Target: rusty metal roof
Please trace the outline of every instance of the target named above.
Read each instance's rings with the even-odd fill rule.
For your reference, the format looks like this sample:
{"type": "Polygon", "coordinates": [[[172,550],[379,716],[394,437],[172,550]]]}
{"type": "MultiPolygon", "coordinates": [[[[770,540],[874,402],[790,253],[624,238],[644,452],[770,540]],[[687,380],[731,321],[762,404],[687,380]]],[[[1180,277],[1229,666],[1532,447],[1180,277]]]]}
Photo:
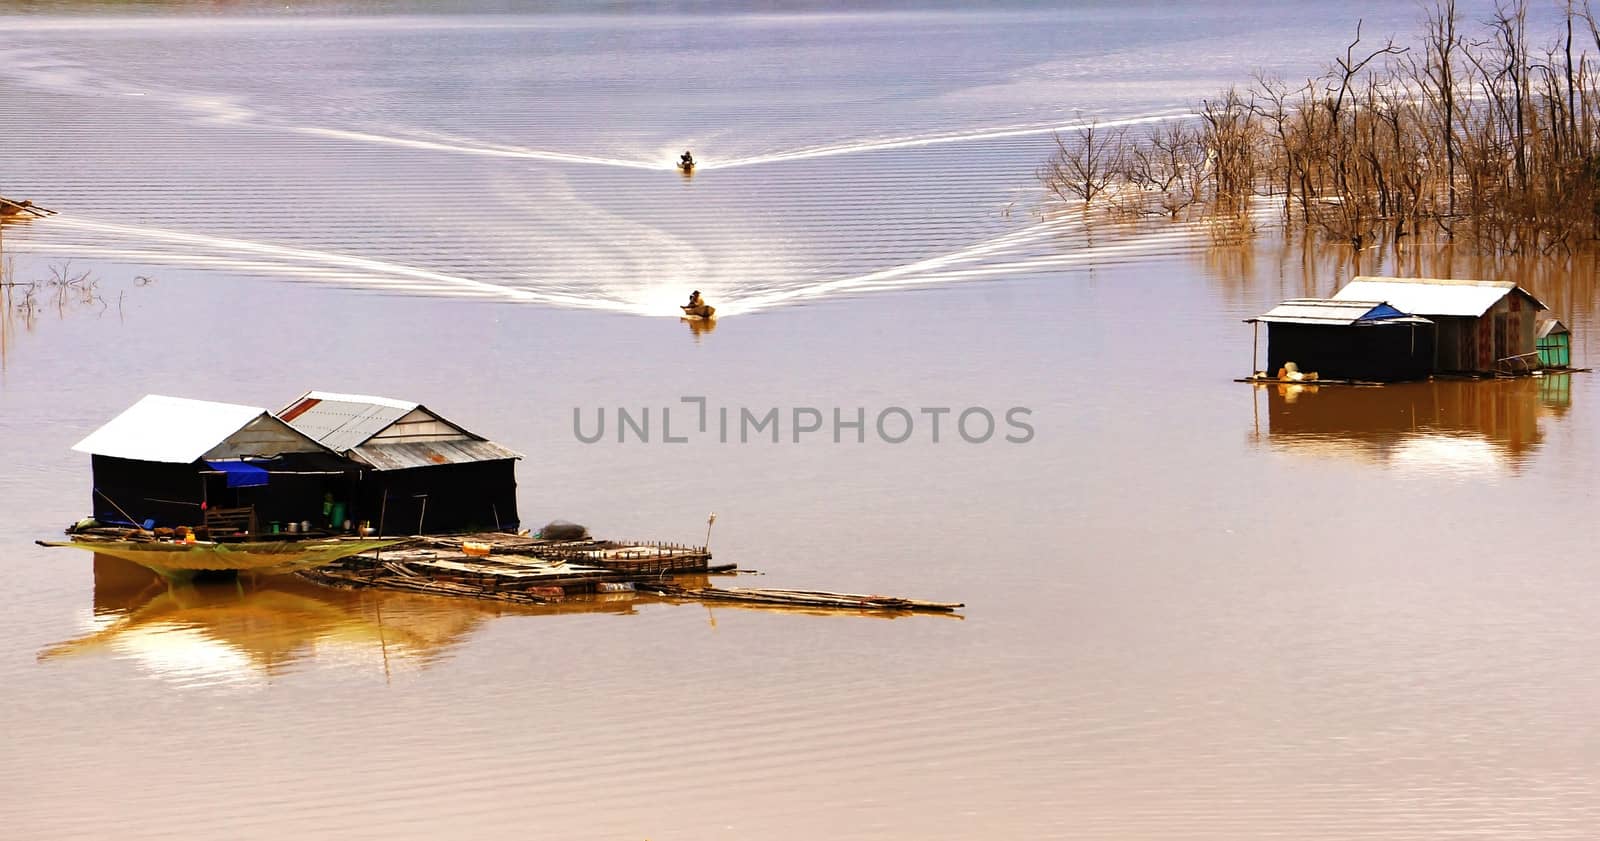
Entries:
{"type": "Polygon", "coordinates": [[[343,452],[362,444],[417,408],[419,404],[372,396],[310,391],[276,414],[281,420],[332,450],[343,452]]]}
{"type": "Polygon", "coordinates": [[[377,443],[354,448],[349,454],[377,470],[398,470],[411,468],[521,458],[520,454],[489,441],[469,439],[421,442],[377,443]]]}
{"type": "Polygon", "coordinates": [[[485,439],[454,424],[418,403],[366,395],[310,391],[277,413],[281,420],[327,447],[379,470],[396,470],[430,466],[522,458],[520,454],[485,439]],[[423,433],[405,429],[408,424],[424,423],[431,428],[423,433]],[[415,420],[414,412],[425,420],[415,420]]]}

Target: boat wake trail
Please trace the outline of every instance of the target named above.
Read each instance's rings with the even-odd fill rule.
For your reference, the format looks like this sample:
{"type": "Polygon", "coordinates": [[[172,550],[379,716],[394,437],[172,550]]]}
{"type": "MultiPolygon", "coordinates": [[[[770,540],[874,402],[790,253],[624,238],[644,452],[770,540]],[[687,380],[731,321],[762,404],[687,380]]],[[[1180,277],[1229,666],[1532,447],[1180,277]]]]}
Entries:
{"type": "MultiPolygon", "coordinates": [[[[592,156],[495,144],[475,139],[408,130],[401,134],[381,134],[372,132],[315,126],[281,125],[262,120],[250,121],[261,127],[332,139],[372,143],[457,154],[594,165],[653,171],[675,171],[674,150],[690,144],[684,140],[660,144],[660,150],[646,160],[592,156]]],[[[838,156],[943,145],[981,142],[1082,131],[1088,124],[1080,119],[1069,123],[1036,123],[982,128],[959,132],[937,132],[867,140],[849,141],[740,157],[718,158],[716,148],[701,147],[697,170],[704,171],[799,161],[838,156]]],[[[1193,113],[1169,112],[1097,122],[1095,128],[1112,128],[1193,119],[1193,113]]],[[[217,109],[219,117],[231,121],[240,119],[228,113],[232,105],[217,109]]]]}
{"type": "MultiPolygon", "coordinates": [[[[554,290],[549,282],[530,278],[531,287],[499,283],[380,259],[217,236],[63,216],[51,220],[59,236],[30,237],[7,241],[8,250],[271,276],[284,276],[358,289],[406,295],[471,298],[643,315],[674,316],[679,283],[668,288],[624,280],[634,275],[625,265],[601,274],[591,285],[554,290]]],[[[712,292],[720,314],[732,316],[845,295],[1092,267],[1190,250],[1204,239],[1199,226],[1175,225],[1137,235],[1088,239],[1083,219],[1072,217],[1042,221],[951,252],[869,272],[834,278],[745,278],[697,283],[712,292]],[[748,292],[752,281],[762,291],[748,292]]]]}
{"type": "MultiPolygon", "coordinates": [[[[632,157],[583,154],[509,144],[403,126],[368,127],[309,124],[296,119],[276,117],[256,110],[237,96],[162,88],[98,75],[76,62],[44,51],[7,50],[8,75],[27,86],[71,94],[128,97],[189,112],[203,123],[260,129],[338,141],[373,144],[458,155],[598,166],[649,171],[673,171],[675,150],[691,144],[683,138],[665,139],[632,157]]],[[[724,158],[715,147],[701,147],[701,171],[816,159],[835,156],[1017,138],[1083,130],[1087,122],[1077,118],[1071,122],[1040,122],[976,128],[962,131],[917,133],[894,137],[840,141],[815,146],[724,158]]],[[[1103,121],[1094,125],[1109,128],[1194,118],[1191,113],[1174,111],[1103,121]]]]}
{"type": "MultiPolygon", "coordinates": [[[[700,165],[700,169],[718,169],[805,160],[836,156],[950,144],[979,142],[1084,130],[1088,124],[1081,120],[1070,123],[1040,123],[986,128],[963,132],[933,133],[892,138],[848,142],[709,162],[700,165]]],[[[1170,112],[1094,123],[1096,128],[1108,128],[1193,119],[1190,112],[1170,112]]]]}
{"type": "Polygon", "coordinates": [[[1197,247],[1203,240],[1200,226],[1180,225],[1131,236],[1105,238],[1092,244],[1082,238],[1087,224],[1080,218],[1047,220],[955,251],[876,271],[745,296],[735,296],[718,305],[720,314],[744,314],[781,306],[847,294],[986,279],[1111,264],[1154,255],[1180,253],[1197,247]]]}
{"type": "MultiPolygon", "coordinates": [[[[206,93],[214,79],[102,74],[56,46],[0,47],[0,74],[19,91],[0,111],[20,115],[46,107],[73,113],[87,97],[131,139],[93,161],[128,189],[108,193],[97,179],[68,180],[67,214],[8,237],[6,247],[20,252],[303,280],[405,295],[475,298],[647,315],[675,315],[685,289],[702,288],[726,316],[874,290],[1022,275],[1114,262],[1177,247],[1194,233],[1177,225],[1138,235],[1090,236],[1075,213],[1030,222],[1003,211],[1038,194],[1035,170],[1051,134],[1081,131],[1086,121],[1004,122],[1006,117],[959,129],[919,131],[906,122],[895,136],[848,137],[869,127],[844,122],[832,140],[786,134],[764,150],[734,121],[696,146],[701,171],[728,171],[708,179],[638,176],[637,171],[670,171],[680,143],[662,140],[702,129],[693,121],[662,122],[648,132],[582,133],[559,101],[547,111],[512,108],[468,131],[505,136],[489,140],[407,123],[409,98],[400,94],[353,110],[309,87],[282,102],[248,84],[238,93],[206,93]],[[191,152],[219,149],[220,178],[187,166],[191,152]],[[535,147],[578,143],[590,136],[592,155],[535,147]]],[[[1171,110],[1098,121],[1100,127],[1137,126],[1192,118],[1171,110]]],[[[445,120],[476,112],[443,108],[445,120]]]]}
{"type": "Polygon", "coordinates": [[[306,135],[341,140],[383,144],[414,149],[480,156],[596,165],[645,170],[672,170],[673,165],[649,163],[644,161],[589,156],[534,149],[494,145],[465,139],[453,141],[430,140],[341,129],[310,126],[280,126],[263,123],[264,127],[306,135]]]}
{"type": "Polygon", "coordinates": [[[374,258],[263,243],[240,239],[120,224],[63,215],[53,217],[51,227],[92,235],[75,241],[70,237],[35,237],[6,243],[9,250],[80,255],[158,264],[289,276],[379,290],[485,298],[589,309],[628,310],[628,305],[584,295],[551,292],[495,283],[374,258]],[[161,245],[183,247],[179,251],[161,245]]]}

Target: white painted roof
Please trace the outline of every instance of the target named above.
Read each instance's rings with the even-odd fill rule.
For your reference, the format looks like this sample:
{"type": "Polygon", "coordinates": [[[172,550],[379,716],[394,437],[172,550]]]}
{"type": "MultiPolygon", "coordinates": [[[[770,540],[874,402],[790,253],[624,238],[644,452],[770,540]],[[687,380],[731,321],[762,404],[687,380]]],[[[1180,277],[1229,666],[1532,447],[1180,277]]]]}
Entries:
{"type": "Polygon", "coordinates": [[[1445,316],[1480,317],[1508,294],[1517,291],[1526,296],[1540,309],[1548,308],[1513,282],[1422,278],[1357,277],[1334,294],[1333,301],[1384,301],[1406,313],[1422,316],[1445,316]]]}
{"type": "Polygon", "coordinates": [[[195,461],[267,412],[262,408],[157,395],[147,395],[115,418],[76,444],[72,449],[90,454],[137,460],[188,464],[195,461]]]}

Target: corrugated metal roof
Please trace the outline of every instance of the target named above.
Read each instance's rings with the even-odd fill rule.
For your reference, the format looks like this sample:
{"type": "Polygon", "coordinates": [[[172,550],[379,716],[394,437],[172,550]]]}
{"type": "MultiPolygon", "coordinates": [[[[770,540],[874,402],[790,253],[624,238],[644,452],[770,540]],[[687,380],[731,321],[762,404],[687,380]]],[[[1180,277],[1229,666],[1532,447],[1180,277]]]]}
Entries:
{"type": "Polygon", "coordinates": [[[1249,322],[1286,323],[1339,326],[1349,326],[1364,322],[1391,324],[1395,323],[1432,324],[1427,319],[1408,315],[1382,301],[1331,300],[1327,299],[1304,298],[1287,300],[1266,313],[1245,321],[1249,322]]]}
{"type": "Polygon", "coordinates": [[[155,395],[148,395],[76,444],[72,449],[89,454],[136,460],[187,464],[195,461],[260,417],[268,415],[264,408],[155,395]]]}
{"type": "Polygon", "coordinates": [[[354,448],[351,455],[379,470],[394,470],[448,464],[456,464],[519,458],[520,454],[492,442],[480,440],[463,439],[442,441],[374,444],[354,448]]]}
{"type": "Polygon", "coordinates": [[[311,391],[276,414],[285,422],[332,450],[343,452],[359,446],[416,408],[420,404],[373,396],[311,391]]]}
{"type": "Polygon", "coordinates": [[[1421,278],[1357,277],[1334,294],[1333,301],[1385,301],[1402,311],[1421,316],[1445,316],[1480,317],[1508,294],[1517,291],[1526,296],[1540,309],[1547,309],[1544,304],[1512,282],[1421,278]]]}

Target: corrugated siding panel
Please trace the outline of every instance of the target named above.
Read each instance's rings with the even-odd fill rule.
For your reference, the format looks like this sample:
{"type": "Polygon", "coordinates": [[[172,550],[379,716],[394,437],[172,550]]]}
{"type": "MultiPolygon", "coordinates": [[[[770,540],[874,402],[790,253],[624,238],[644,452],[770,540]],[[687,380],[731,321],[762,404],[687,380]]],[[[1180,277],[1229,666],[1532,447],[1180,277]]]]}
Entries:
{"type": "Polygon", "coordinates": [[[409,408],[370,403],[362,403],[321,398],[312,406],[302,409],[303,401],[285,412],[284,416],[293,416],[288,422],[291,426],[332,450],[343,452],[360,445],[409,412],[409,408]],[[301,409],[298,414],[294,414],[296,409],[301,409]]]}
{"type": "Polygon", "coordinates": [[[373,444],[355,448],[351,454],[378,470],[397,470],[446,464],[457,464],[520,458],[520,454],[492,442],[472,439],[446,441],[373,444]]]}
{"type": "Polygon", "coordinates": [[[224,441],[207,451],[204,457],[210,459],[230,459],[251,456],[271,457],[286,453],[310,453],[323,451],[315,442],[283,422],[264,413],[227,437],[224,441]]]}

